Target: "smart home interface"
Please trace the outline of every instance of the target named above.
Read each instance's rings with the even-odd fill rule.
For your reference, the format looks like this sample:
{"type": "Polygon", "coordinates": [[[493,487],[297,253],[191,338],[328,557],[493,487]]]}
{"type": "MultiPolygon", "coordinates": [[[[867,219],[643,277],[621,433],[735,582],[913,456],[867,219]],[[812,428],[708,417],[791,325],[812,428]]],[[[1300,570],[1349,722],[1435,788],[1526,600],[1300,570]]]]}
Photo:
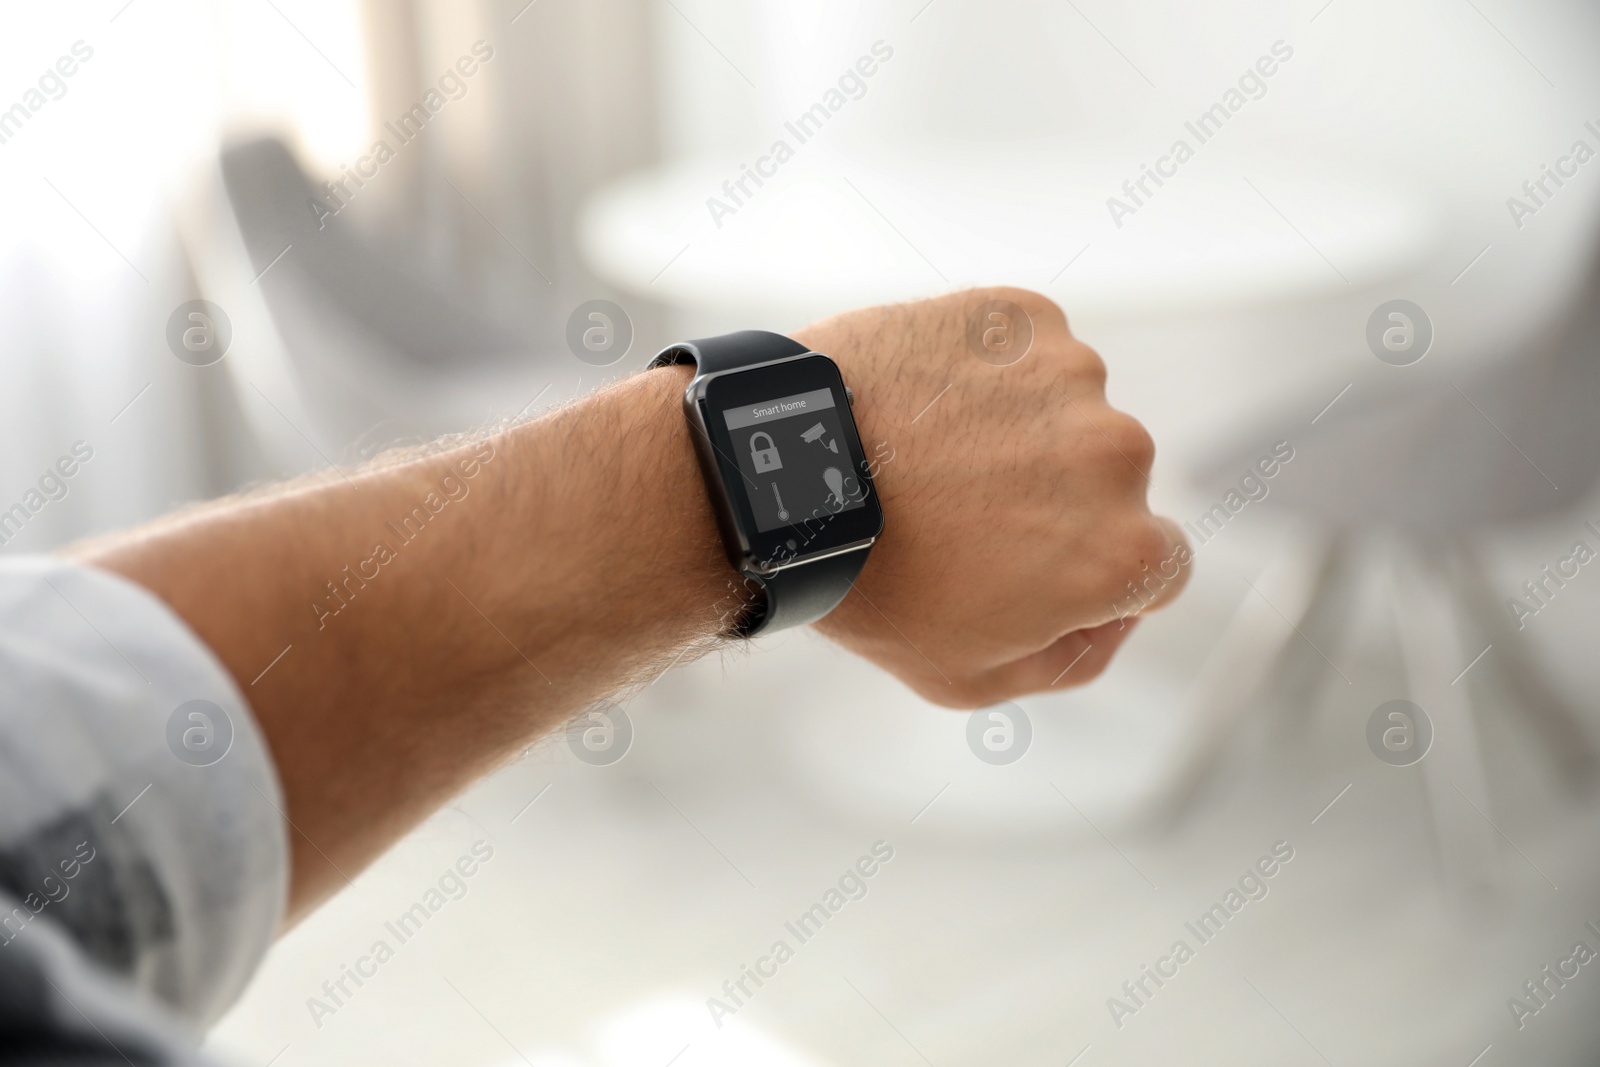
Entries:
{"type": "Polygon", "coordinates": [[[724,415],[758,531],[765,532],[811,519],[863,507],[865,498],[861,481],[855,474],[832,390],[823,388],[724,411],[724,415]]]}

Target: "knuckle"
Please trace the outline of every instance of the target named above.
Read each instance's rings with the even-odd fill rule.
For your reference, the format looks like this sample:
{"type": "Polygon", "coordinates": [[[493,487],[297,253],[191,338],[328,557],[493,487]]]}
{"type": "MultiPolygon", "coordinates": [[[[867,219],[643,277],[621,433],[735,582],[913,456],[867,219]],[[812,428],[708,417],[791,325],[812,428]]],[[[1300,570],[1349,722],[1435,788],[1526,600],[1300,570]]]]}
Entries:
{"type": "Polygon", "coordinates": [[[1016,304],[1030,313],[1065,322],[1065,316],[1060,306],[1048,297],[1036,291],[1014,286],[997,286],[984,290],[989,299],[1006,300],[1016,304]]]}
{"type": "Polygon", "coordinates": [[[1119,412],[1103,428],[1112,446],[1141,472],[1148,472],[1155,458],[1155,442],[1146,428],[1137,419],[1119,412]]]}
{"type": "Polygon", "coordinates": [[[1126,548],[1124,557],[1120,561],[1120,569],[1133,580],[1144,598],[1157,599],[1167,595],[1167,587],[1182,576],[1174,555],[1174,549],[1168,538],[1154,523],[1147,520],[1141,530],[1129,531],[1125,539],[1126,548]]]}
{"type": "Polygon", "coordinates": [[[1173,551],[1173,546],[1169,537],[1153,520],[1145,519],[1143,532],[1139,539],[1139,568],[1160,569],[1173,551]]]}
{"type": "Polygon", "coordinates": [[[1119,569],[1134,574],[1139,573],[1146,565],[1154,566],[1165,550],[1165,539],[1145,516],[1141,515],[1131,521],[1122,524],[1116,533],[1116,559],[1119,569]]]}
{"type": "Polygon", "coordinates": [[[1132,598],[1142,604],[1159,594],[1169,579],[1162,576],[1160,569],[1170,550],[1165,536],[1148,518],[1142,517],[1136,522],[1109,525],[1104,542],[1103,566],[1101,570],[1101,590],[1106,599],[1114,604],[1132,598]]]}
{"type": "Polygon", "coordinates": [[[1036,335],[1056,331],[1064,335],[1069,333],[1067,318],[1062,308],[1049,297],[1031,290],[1010,286],[996,286],[975,290],[969,295],[978,297],[980,301],[1004,301],[1015,305],[1027,315],[1034,328],[1036,335]]]}
{"type": "Polygon", "coordinates": [[[1103,395],[1108,377],[1108,368],[1103,358],[1091,347],[1081,344],[1074,344],[1070,356],[1072,360],[1070,367],[1076,377],[1090,385],[1097,394],[1103,395]]]}

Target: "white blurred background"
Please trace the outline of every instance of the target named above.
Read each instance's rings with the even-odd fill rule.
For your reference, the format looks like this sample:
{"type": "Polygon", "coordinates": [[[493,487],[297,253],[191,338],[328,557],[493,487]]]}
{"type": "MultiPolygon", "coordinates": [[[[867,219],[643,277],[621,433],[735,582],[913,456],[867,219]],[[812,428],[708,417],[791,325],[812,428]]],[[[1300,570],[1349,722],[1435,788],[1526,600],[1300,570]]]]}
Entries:
{"type": "Polygon", "coordinates": [[[1594,794],[1600,575],[1584,568],[1517,630],[1509,601],[1599,524],[1594,259],[1600,161],[1556,183],[1543,176],[1582,141],[1600,153],[1600,10],[1573,0],[1267,1],[838,0],[111,0],[0,11],[0,109],[23,103],[0,153],[0,509],[20,500],[78,440],[95,456],[0,552],[40,551],[261,480],[358,460],[389,444],[542,410],[638,369],[666,342],[742,326],[783,330],[853,306],[999,282],[1044,290],[1109,362],[1111,399],[1147,422],[1162,449],[1150,491],[1158,507],[1193,522],[1281,440],[1296,458],[1200,552],[1192,592],[1134,639],[1095,685],[995,712],[1032,725],[1022,757],[998,767],[976,757],[963,718],[926,706],[880,674],[803,633],[672,671],[626,703],[632,747],[598,767],[557,737],[480,784],[283,940],[209,1046],[237,1064],[508,1064],[652,1067],[728,1064],[1592,1064],[1600,1053],[1600,976],[1585,967],[1541,1006],[1523,987],[1583,942],[1600,951],[1600,807],[1594,794]],[[707,1006],[879,840],[895,858],[721,1028],[707,1006]],[[1242,874],[1280,840],[1295,850],[1269,886],[1130,1016],[1110,1007],[1242,874]],[[330,1015],[312,1003],[479,839],[495,851],[471,884],[330,1015]],[[1106,205],[1278,45],[1275,72],[1147,203],[1116,225],[1106,205]],[[1400,697],[1432,715],[1434,744],[1420,762],[1392,767],[1368,748],[1368,716],[1400,697]],[[1434,339],[1422,361],[1394,367],[1368,348],[1368,318],[1392,298],[1424,308],[1434,339]],[[195,298],[223,308],[232,338],[220,361],[194,367],[168,345],[168,319],[195,298]],[[566,342],[569,315],[596,298],[619,305],[633,336],[625,354],[580,358],[566,342]],[[306,199],[366,157],[378,137],[398,148],[322,228],[306,199]],[[878,44],[876,71],[803,146],[787,128],[878,44]],[[795,155],[730,215],[706,206],[782,138],[795,155]],[[388,129],[467,55],[480,60],[404,146],[388,129]],[[80,41],[93,53],[35,108],[26,93],[80,41]],[[1536,212],[1516,219],[1507,202],[1543,178],[1536,212]]]}

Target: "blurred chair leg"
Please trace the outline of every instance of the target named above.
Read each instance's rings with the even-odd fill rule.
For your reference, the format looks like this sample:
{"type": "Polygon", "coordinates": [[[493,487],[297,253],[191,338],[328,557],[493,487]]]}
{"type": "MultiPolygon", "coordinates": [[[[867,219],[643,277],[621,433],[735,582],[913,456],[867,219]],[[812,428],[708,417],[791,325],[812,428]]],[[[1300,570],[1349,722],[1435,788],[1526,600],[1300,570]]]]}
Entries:
{"type": "Polygon", "coordinates": [[[1408,547],[1397,546],[1392,560],[1392,603],[1409,693],[1433,723],[1433,745],[1419,763],[1432,816],[1431,826],[1447,890],[1467,904],[1482,900],[1494,891],[1499,857],[1481,748],[1468,688],[1459,673],[1478,649],[1468,650],[1461,637],[1455,590],[1444,574],[1408,547]]]}
{"type": "Polygon", "coordinates": [[[1481,666],[1499,674],[1515,701],[1510,713],[1525,719],[1560,772],[1563,784],[1576,796],[1592,790],[1600,764],[1600,755],[1579,711],[1547,681],[1545,670],[1536,662],[1526,634],[1520,633],[1510,625],[1510,613],[1492,589],[1478,555],[1465,547],[1456,554],[1454,576],[1470,619],[1492,649],[1481,666]]]}
{"type": "Polygon", "coordinates": [[[1286,712],[1272,718],[1275,736],[1283,742],[1298,743],[1307,733],[1330,681],[1331,663],[1341,662],[1355,612],[1357,596],[1362,586],[1363,560],[1352,537],[1336,535],[1328,541],[1328,557],[1307,610],[1297,629],[1302,640],[1288,642],[1261,695],[1286,712]]]}
{"type": "Polygon", "coordinates": [[[1309,535],[1278,557],[1244,594],[1241,603],[1203,667],[1193,689],[1186,735],[1159,792],[1147,803],[1144,818],[1168,827],[1180,818],[1221,759],[1230,742],[1242,735],[1248,714],[1261,712],[1260,700],[1288,648],[1303,639],[1297,629],[1312,611],[1319,595],[1324,595],[1339,552],[1326,535],[1309,535]]]}

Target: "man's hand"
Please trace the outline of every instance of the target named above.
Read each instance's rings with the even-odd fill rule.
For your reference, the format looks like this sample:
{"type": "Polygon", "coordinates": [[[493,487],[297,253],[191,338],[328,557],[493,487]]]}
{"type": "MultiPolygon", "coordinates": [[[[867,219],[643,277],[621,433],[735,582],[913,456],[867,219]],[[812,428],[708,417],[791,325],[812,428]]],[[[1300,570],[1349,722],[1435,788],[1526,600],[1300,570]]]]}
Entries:
{"type": "Polygon", "coordinates": [[[930,701],[959,708],[980,706],[1025,693],[1085,683],[1104,669],[1140,609],[1158,606],[1177,593],[1187,578],[1189,551],[1175,524],[1150,515],[1145,498],[1154,444],[1138,421],[1109,407],[1104,394],[1105,366],[1094,351],[1072,337],[1062,311],[1044,296],[1017,289],[994,289],[848,313],[801,330],[796,339],[836,359],[856,394],[855,412],[865,448],[880,464],[875,477],[886,516],[886,529],[850,597],[817,627],[828,636],[889,670],[930,701]],[[1023,357],[1002,367],[982,359],[969,338],[971,319],[992,300],[1013,303],[1031,322],[1032,343],[1023,357]]]}

